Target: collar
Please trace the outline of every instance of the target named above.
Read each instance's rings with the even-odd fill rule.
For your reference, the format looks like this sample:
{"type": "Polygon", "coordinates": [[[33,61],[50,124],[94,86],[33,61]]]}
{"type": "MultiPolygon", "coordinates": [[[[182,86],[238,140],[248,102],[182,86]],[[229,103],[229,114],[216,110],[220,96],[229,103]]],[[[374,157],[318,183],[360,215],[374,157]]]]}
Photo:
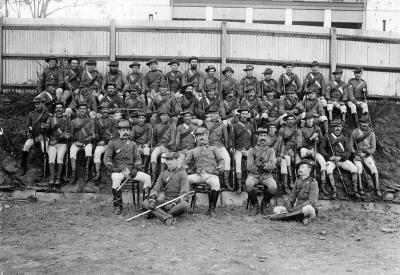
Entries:
{"type": "Polygon", "coordinates": [[[87,114],[86,114],[82,116],[77,116],[82,119],[83,119],[87,118],[87,114]]]}

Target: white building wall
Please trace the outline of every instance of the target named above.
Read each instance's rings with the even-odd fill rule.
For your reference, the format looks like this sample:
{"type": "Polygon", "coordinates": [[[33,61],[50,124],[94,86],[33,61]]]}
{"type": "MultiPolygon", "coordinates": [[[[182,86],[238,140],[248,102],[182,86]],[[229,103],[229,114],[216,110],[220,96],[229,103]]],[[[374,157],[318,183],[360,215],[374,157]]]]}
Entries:
{"type": "Polygon", "coordinates": [[[366,28],[364,29],[371,30],[378,30],[383,31],[383,20],[386,20],[386,31],[396,32],[400,32],[400,0],[390,0],[392,1],[384,0],[386,1],[380,0],[368,0],[367,4],[366,17],[366,28]]]}

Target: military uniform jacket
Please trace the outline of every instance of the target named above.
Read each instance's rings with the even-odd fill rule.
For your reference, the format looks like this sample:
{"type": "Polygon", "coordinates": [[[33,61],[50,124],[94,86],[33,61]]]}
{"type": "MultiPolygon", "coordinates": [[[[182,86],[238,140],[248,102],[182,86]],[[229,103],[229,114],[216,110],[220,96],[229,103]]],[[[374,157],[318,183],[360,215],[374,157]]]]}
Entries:
{"type": "Polygon", "coordinates": [[[97,103],[96,99],[92,94],[87,91],[84,92],[86,93],[82,93],[81,91],[77,94],[79,95],[73,95],[73,99],[71,102],[70,107],[71,109],[75,109],[78,104],[82,103],[86,103],[89,110],[93,111],[97,111],[97,103]]]}
{"type": "Polygon", "coordinates": [[[102,74],[100,73],[96,70],[94,70],[90,72],[87,70],[85,70],[82,72],[80,85],[82,85],[88,88],[96,89],[97,90],[101,89],[102,78],[102,74]]]}
{"type": "Polygon", "coordinates": [[[140,146],[142,146],[146,144],[150,146],[152,135],[152,127],[149,123],[145,123],[147,124],[141,125],[137,124],[132,127],[132,132],[133,138],[136,144],[140,146]]]}
{"type": "Polygon", "coordinates": [[[106,145],[110,140],[115,138],[119,135],[117,127],[117,122],[111,117],[107,117],[109,118],[102,118],[96,119],[96,138],[98,142],[103,141],[104,141],[106,145]]]}
{"type": "Polygon", "coordinates": [[[284,146],[282,137],[279,135],[276,134],[273,136],[268,135],[267,140],[268,147],[272,148],[274,150],[276,158],[281,157],[281,159],[284,155],[284,146]]]}
{"type": "Polygon", "coordinates": [[[163,124],[160,123],[155,125],[154,130],[154,135],[156,146],[157,147],[158,147],[162,145],[170,149],[174,149],[175,145],[175,130],[174,125],[168,122],[169,123],[163,124]]]}
{"type": "Polygon", "coordinates": [[[104,102],[108,103],[111,110],[116,109],[123,108],[125,107],[125,103],[122,97],[117,94],[116,94],[112,96],[107,95],[103,97],[100,101],[100,105],[104,102]]]}
{"type": "Polygon", "coordinates": [[[176,98],[172,98],[174,97],[170,95],[161,96],[163,95],[159,94],[149,100],[148,102],[147,109],[146,108],[147,113],[156,112],[166,112],[171,116],[176,116],[183,110],[180,110],[179,106],[178,106],[176,98]]]}
{"type": "Polygon", "coordinates": [[[95,135],[94,126],[95,124],[94,119],[91,119],[87,116],[83,117],[78,117],[75,119],[71,121],[71,129],[72,139],[83,144],[87,144],[91,142],[93,139],[95,135]]]}
{"type": "Polygon", "coordinates": [[[346,102],[348,99],[348,91],[347,84],[343,81],[329,81],[327,86],[326,88],[326,92],[325,97],[328,102],[346,102]]]}
{"type": "Polygon", "coordinates": [[[163,72],[159,70],[153,70],[155,71],[150,71],[147,73],[146,74],[144,80],[145,89],[146,93],[154,90],[157,94],[159,90],[159,86],[161,83],[165,78],[163,72]]]}
{"type": "Polygon", "coordinates": [[[282,138],[284,142],[285,153],[287,153],[291,150],[294,150],[296,144],[297,150],[301,148],[303,140],[301,130],[296,127],[297,126],[290,127],[286,125],[286,126],[280,128],[278,133],[282,138]]]}
{"type": "Polygon", "coordinates": [[[247,158],[247,169],[249,173],[257,175],[259,174],[270,173],[276,166],[277,160],[275,155],[275,151],[271,148],[267,146],[262,146],[261,144],[257,144],[254,148],[252,148],[248,151],[247,158]]]}
{"type": "Polygon", "coordinates": [[[254,118],[258,115],[264,113],[266,110],[266,108],[261,100],[257,99],[257,98],[251,101],[248,99],[243,98],[241,102],[242,106],[243,104],[245,105],[249,108],[251,116],[254,118]]]}
{"type": "Polygon", "coordinates": [[[131,171],[135,168],[140,170],[141,164],[141,158],[138,152],[135,142],[128,140],[126,140],[119,138],[110,141],[106,149],[104,157],[104,162],[107,166],[107,164],[112,164],[114,168],[114,172],[123,172],[126,168],[131,171]]]}
{"type": "Polygon", "coordinates": [[[163,189],[165,193],[166,200],[169,200],[184,194],[190,191],[188,177],[185,170],[180,170],[176,168],[171,171],[168,169],[163,171],[159,176],[156,183],[152,189],[150,195],[154,195],[158,196],[163,189]]]}
{"type": "Polygon", "coordinates": [[[266,107],[265,111],[268,115],[270,118],[274,118],[275,119],[279,117],[279,111],[280,101],[281,100],[277,99],[270,100],[267,99],[262,101],[264,106],[266,107]]]}
{"type": "Polygon", "coordinates": [[[278,93],[281,95],[285,95],[286,94],[284,93],[290,89],[294,90],[298,94],[300,94],[302,87],[298,75],[294,73],[289,74],[285,73],[283,73],[279,78],[277,86],[278,93]]]}
{"type": "Polygon", "coordinates": [[[201,145],[189,151],[185,159],[185,163],[188,165],[193,164],[193,168],[196,173],[200,174],[204,172],[215,175],[218,175],[219,173],[217,168],[220,167],[222,170],[224,166],[224,161],[222,157],[218,151],[217,147],[208,145],[201,145]]]}
{"type": "Polygon", "coordinates": [[[221,118],[225,120],[234,116],[235,112],[239,107],[239,99],[235,98],[229,101],[226,99],[220,102],[220,112],[221,118]]]}
{"type": "Polygon", "coordinates": [[[197,100],[195,96],[193,95],[188,98],[185,95],[178,99],[180,106],[183,110],[189,110],[192,115],[195,115],[195,108],[197,100]]]}
{"type": "MultiPolygon", "coordinates": [[[[215,106],[219,108],[220,108],[220,102],[218,99],[212,100],[207,97],[202,97],[201,99],[196,101],[195,108],[195,113],[196,117],[205,120],[206,116],[206,114],[211,106],[215,106]]],[[[221,112],[220,110],[220,114],[221,116],[221,112]]]]}
{"type": "Polygon", "coordinates": [[[204,79],[204,82],[203,89],[206,90],[214,89],[219,90],[220,84],[220,82],[218,78],[214,76],[206,75],[204,79]]]}
{"type": "Polygon", "coordinates": [[[367,131],[363,131],[359,128],[356,129],[351,132],[350,143],[350,145],[352,153],[356,154],[361,153],[361,152],[366,154],[367,155],[371,155],[375,153],[376,149],[376,137],[374,133],[369,127],[367,131]]]}
{"type": "Polygon", "coordinates": [[[56,88],[61,88],[64,84],[63,74],[62,70],[57,67],[55,67],[51,69],[49,68],[45,68],[41,75],[39,79],[38,85],[38,89],[37,87],[39,93],[43,91],[47,86],[51,85],[55,87],[56,88]]]}
{"type": "Polygon", "coordinates": [[[233,127],[234,142],[233,147],[237,150],[247,150],[252,146],[254,137],[254,126],[248,122],[244,123],[240,121],[238,121],[232,125],[233,127]]]}
{"type": "Polygon", "coordinates": [[[310,139],[314,133],[317,133],[318,135],[319,141],[321,141],[323,137],[322,134],[320,127],[319,127],[314,124],[311,128],[306,125],[301,129],[303,141],[302,147],[308,149],[313,149],[315,140],[310,141],[310,139]]]}
{"type": "Polygon", "coordinates": [[[317,97],[325,97],[326,84],[325,83],[324,76],[319,72],[315,73],[311,72],[307,74],[307,75],[304,82],[304,92],[309,91],[315,91],[317,97]]]}
{"type": "Polygon", "coordinates": [[[245,76],[247,77],[242,78],[240,82],[239,83],[239,87],[238,91],[239,93],[239,97],[243,97],[244,95],[244,91],[248,88],[246,87],[252,86],[255,90],[257,87],[258,81],[256,77],[253,76],[249,78],[249,77],[245,76]]]}
{"type": "Polygon", "coordinates": [[[281,115],[286,113],[289,114],[297,115],[303,112],[304,112],[304,108],[302,104],[296,99],[292,100],[288,98],[286,98],[280,101],[279,110],[279,114],[281,115]]]}
{"type": "Polygon", "coordinates": [[[127,89],[128,85],[128,83],[126,77],[121,71],[117,71],[117,73],[115,74],[110,73],[112,72],[108,72],[106,73],[102,83],[102,88],[105,89],[105,85],[108,83],[112,83],[112,82],[116,83],[116,90],[122,92],[120,91],[124,92],[127,89]]]}
{"type": "Polygon", "coordinates": [[[228,134],[226,126],[220,121],[214,121],[210,120],[212,121],[206,121],[204,126],[208,129],[209,133],[209,143],[211,146],[215,146],[219,148],[221,147],[228,146],[227,141],[228,143],[228,134]]]}
{"type": "Polygon", "coordinates": [[[256,89],[257,93],[257,96],[263,98],[261,97],[266,95],[266,91],[271,90],[277,89],[278,83],[277,81],[273,79],[268,79],[270,80],[263,80],[257,83],[256,89]]]}
{"type": "Polygon", "coordinates": [[[179,71],[169,71],[166,76],[170,90],[170,91],[175,93],[181,91],[182,84],[183,80],[183,74],[179,71]]]}
{"type": "Polygon", "coordinates": [[[227,78],[225,77],[221,82],[221,89],[220,87],[222,97],[219,98],[225,98],[225,95],[231,91],[233,90],[235,93],[235,95],[239,95],[239,83],[236,79],[232,78],[227,78]]]}
{"type": "Polygon", "coordinates": [[[131,72],[127,77],[128,86],[132,88],[135,84],[138,88],[140,93],[144,95],[145,93],[145,80],[143,74],[139,72],[137,73],[131,72]]]}
{"type": "Polygon", "coordinates": [[[183,73],[182,86],[186,86],[188,84],[192,84],[193,86],[195,91],[203,91],[204,75],[203,73],[198,71],[199,70],[194,70],[188,69],[183,73]]]}
{"type": "Polygon", "coordinates": [[[321,116],[324,115],[324,111],[322,106],[319,100],[316,98],[313,100],[311,100],[306,97],[304,97],[302,101],[302,103],[305,112],[312,112],[321,116]]]}
{"type": "Polygon", "coordinates": [[[31,111],[27,116],[26,129],[29,129],[29,127],[32,127],[31,133],[33,137],[34,138],[38,137],[41,133],[41,123],[46,123],[49,117],[49,115],[48,111],[44,108],[43,110],[39,112],[35,111],[31,111]]]}
{"type": "Polygon", "coordinates": [[[74,70],[70,68],[65,71],[64,72],[64,82],[67,89],[71,90],[71,92],[75,91],[79,86],[81,82],[81,79],[82,71],[78,68],[74,70]]]}
{"type": "Polygon", "coordinates": [[[347,161],[351,154],[351,149],[350,144],[347,138],[342,134],[341,133],[338,137],[332,133],[328,133],[322,140],[321,144],[320,145],[320,152],[325,159],[329,159],[332,156],[341,157],[341,162],[347,161]],[[333,148],[334,154],[331,152],[333,148]],[[328,139],[329,137],[330,144],[329,144],[328,139]],[[332,149],[331,149],[330,145],[331,144],[332,148],[332,149]]]}
{"type": "Polygon", "coordinates": [[[357,101],[365,101],[364,95],[364,91],[362,90],[365,90],[365,97],[369,96],[368,95],[367,83],[362,79],[358,80],[355,78],[353,78],[349,80],[348,84],[349,100],[353,102],[354,103],[357,101]]]}
{"type": "Polygon", "coordinates": [[[64,135],[67,131],[67,120],[63,116],[59,117],[58,117],[54,115],[48,118],[46,124],[46,128],[49,136],[49,140],[51,145],[66,143],[66,138],[65,140],[64,135]]]}
{"type": "Polygon", "coordinates": [[[317,182],[314,178],[310,177],[304,180],[298,177],[296,181],[289,197],[290,202],[295,206],[293,210],[299,210],[306,205],[310,205],[315,208],[318,200],[319,191],[317,182]]]}
{"type": "Polygon", "coordinates": [[[124,104],[126,108],[137,109],[141,110],[145,110],[146,108],[146,103],[144,99],[140,98],[135,98],[135,99],[130,97],[126,97],[125,102],[125,104],[124,104]]]}
{"type": "Polygon", "coordinates": [[[197,146],[196,145],[196,140],[194,134],[195,129],[198,127],[192,124],[188,125],[184,123],[177,127],[176,134],[176,142],[177,150],[179,151],[187,149],[192,149],[197,146]]]}

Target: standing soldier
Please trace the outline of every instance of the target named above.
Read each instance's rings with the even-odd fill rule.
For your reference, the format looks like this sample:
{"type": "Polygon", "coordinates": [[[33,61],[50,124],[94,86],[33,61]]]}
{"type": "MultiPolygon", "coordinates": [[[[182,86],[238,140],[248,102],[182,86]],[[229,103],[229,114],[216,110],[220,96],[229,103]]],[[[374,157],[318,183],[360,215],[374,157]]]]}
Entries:
{"type": "Polygon", "coordinates": [[[145,93],[146,97],[150,97],[148,96],[154,97],[157,93],[158,95],[160,84],[165,81],[163,80],[165,79],[164,75],[162,71],[157,69],[158,64],[158,60],[152,59],[150,61],[145,64],[150,68],[148,72],[146,74],[144,79],[145,89],[145,93]]]}
{"type": "Polygon", "coordinates": [[[208,140],[208,132],[206,128],[198,127],[195,133],[198,146],[192,150],[189,151],[185,161],[188,166],[192,168],[195,173],[188,176],[189,184],[206,183],[211,189],[209,197],[209,207],[208,214],[212,217],[216,217],[215,210],[220,191],[219,174],[224,170],[224,161],[215,146],[210,146],[208,140]]]}
{"type": "Polygon", "coordinates": [[[88,89],[89,89],[90,94],[91,93],[97,98],[100,94],[102,88],[101,87],[103,77],[101,73],[99,73],[96,69],[97,62],[93,59],[89,59],[86,63],[85,69],[82,73],[81,78],[81,82],[80,84],[88,89]]]}
{"type": "Polygon", "coordinates": [[[278,82],[277,89],[279,95],[282,96],[282,95],[286,97],[286,92],[290,90],[294,91],[296,95],[300,95],[302,87],[299,78],[297,74],[293,73],[293,69],[294,67],[293,63],[287,63],[283,64],[283,68],[285,68],[286,72],[280,75],[278,82]]]}
{"type": "Polygon", "coordinates": [[[48,118],[46,125],[46,129],[49,135],[49,145],[47,150],[49,158],[49,163],[50,177],[49,184],[51,187],[53,184],[56,189],[60,189],[61,183],[61,175],[63,167],[64,157],[67,150],[67,144],[65,136],[67,128],[67,119],[63,116],[64,112],[64,107],[63,102],[59,101],[54,104],[55,106],[55,112],[54,116],[48,118]],[[57,160],[57,171],[56,182],[55,179],[55,168],[56,158],[57,160]]]}
{"type": "Polygon", "coordinates": [[[153,130],[150,124],[146,122],[146,114],[144,110],[139,110],[136,114],[137,120],[137,124],[132,127],[132,133],[133,139],[137,145],[138,151],[143,161],[145,171],[148,171],[148,167],[150,159],[149,158],[152,150],[153,144],[153,130]]]}
{"type": "Polygon", "coordinates": [[[254,126],[248,121],[250,114],[249,109],[245,106],[244,106],[238,110],[240,115],[238,121],[232,125],[232,136],[231,143],[232,141],[232,146],[235,150],[234,156],[235,164],[236,175],[238,183],[237,193],[240,194],[243,188],[242,179],[242,155],[247,156],[248,151],[253,144],[254,144],[255,132],[254,126]]]}
{"type": "Polygon", "coordinates": [[[268,145],[268,133],[267,129],[257,129],[258,137],[258,141],[256,145],[248,151],[247,160],[247,165],[248,175],[246,181],[246,190],[252,206],[251,215],[257,215],[259,211],[259,205],[255,188],[255,186],[259,183],[265,186],[264,190],[263,199],[261,205],[261,212],[262,214],[266,213],[267,206],[269,205],[271,199],[277,191],[277,185],[271,172],[275,169],[277,160],[275,155],[275,151],[268,145]]]}
{"type": "Polygon", "coordinates": [[[286,97],[282,100],[280,101],[279,110],[279,114],[282,115],[286,114],[289,115],[294,115],[296,119],[296,123],[298,123],[304,115],[304,109],[303,105],[299,102],[298,98],[295,93],[295,89],[294,91],[293,88],[288,88],[290,89],[286,91],[286,97]]]}
{"type": "Polygon", "coordinates": [[[305,95],[305,96],[302,101],[302,104],[304,108],[305,113],[302,114],[303,119],[306,113],[307,112],[311,112],[316,119],[316,123],[319,125],[323,124],[323,127],[324,133],[327,133],[329,129],[328,126],[328,120],[326,116],[322,105],[320,100],[317,99],[316,96],[315,90],[308,90],[305,95]]]}
{"type": "Polygon", "coordinates": [[[230,90],[225,96],[224,98],[225,99],[220,102],[220,111],[221,117],[223,120],[224,125],[231,124],[234,122],[234,117],[238,108],[239,108],[239,99],[238,99],[234,90],[230,90]]]}
{"type": "Polygon", "coordinates": [[[369,122],[368,117],[365,115],[360,118],[359,122],[360,126],[351,133],[350,145],[352,152],[354,155],[354,164],[356,164],[359,181],[360,194],[364,194],[362,186],[361,177],[364,163],[368,167],[372,174],[374,184],[376,193],[380,198],[382,195],[380,188],[378,172],[373,156],[376,150],[376,137],[373,131],[369,126],[369,122]]]}
{"type": "Polygon", "coordinates": [[[189,110],[185,110],[180,114],[183,119],[183,124],[178,125],[176,131],[176,147],[179,154],[178,162],[178,166],[181,167],[185,158],[188,153],[188,151],[196,147],[196,142],[194,133],[198,126],[192,122],[192,115],[189,110]]]}
{"type": "Polygon", "coordinates": [[[216,89],[211,89],[209,90],[205,90],[205,96],[202,96],[199,101],[198,99],[195,105],[195,113],[196,117],[202,120],[207,120],[207,114],[209,109],[213,106],[219,108],[220,104],[220,102],[218,98],[218,93],[216,89]]]}
{"type": "Polygon", "coordinates": [[[179,61],[175,59],[170,62],[167,64],[171,67],[171,71],[166,74],[166,76],[168,83],[169,88],[171,93],[176,94],[180,92],[181,90],[182,83],[183,79],[183,75],[178,69],[178,68],[180,65],[179,61]]]}
{"type": "Polygon", "coordinates": [[[95,174],[93,180],[97,181],[99,178],[101,163],[101,155],[107,150],[107,146],[110,140],[114,139],[114,138],[118,137],[117,122],[111,117],[109,117],[109,106],[107,102],[103,102],[100,106],[101,118],[96,120],[95,131],[96,138],[95,139],[97,142],[95,149],[94,154],[95,174]]]}
{"type": "MultiPolygon", "coordinates": [[[[87,113],[87,103],[81,103],[76,106],[78,111],[77,116],[71,123],[71,137],[74,142],[73,143],[70,148],[71,168],[72,172],[70,180],[71,185],[75,183],[76,175],[75,176],[77,155],[80,150],[85,150],[86,165],[85,176],[84,180],[88,182],[89,176],[89,166],[91,161],[92,155],[93,146],[92,141],[95,136],[94,128],[95,130],[94,120],[89,117],[87,113]]],[[[70,136],[65,137],[70,139],[70,136]]]]}
{"type": "Polygon", "coordinates": [[[130,88],[137,88],[139,93],[139,95],[143,95],[144,98],[145,92],[145,82],[143,74],[139,71],[140,69],[140,63],[139,63],[136,61],[135,61],[128,66],[132,69],[132,72],[127,76],[128,86],[130,88]]]}
{"type": "Polygon", "coordinates": [[[34,144],[40,142],[42,151],[44,151],[44,142],[45,138],[44,134],[44,130],[46,126],[46,122],[49,118],[49,114],[47,110],[44,106],[43,102],[41,98],[37,97],[33,99],[33,102],[35,109],[28,114],[27,118],[27,122],[25,128],[27,130],[26,134],[28,139],[25,141],[22,152],[21,167],[21,175],[25,175],[27,168],[27,163],[28,155],[30,150],[34,144]]]}
{"type": "Polygon", "coordinates": [[[334,119],[331,123],[332,131],[327,134],[322,140],[320,147],[320,151],[324,158],[328,160],[327,163],[327,174],[331,184],[333,191],[332,199],[337,197],[337,191],[334,177],[333,172],[335,168],[347,170],[351,173],[352,183],[355,194],[358,196],[357,187],[357,168],[349,159],[351,153],[351,149],[349,141],[342,133],[342,123],[340,119],[334,119]]]}
{"type": "Polygon", "coordinates": [[[297,164],[300,160],[300,156],[297,154],[302,145],[302,133],[300,129],[298,129],[295,120],[295,114],[288,114],[284,119],[287,123],[279,129],[279,134],[282,138],[284,142],[284,157],[281,161],[281,173],[284,187],[287,194],[290,194],[289,190],[293,189],[293,184],[294,180],[293,177],[292,164],[297,164]]]}
{"type": "MultiPolygon", "coordinates": [[[[57,66],[58,61],[56,57],[52,56],[51,56],[45,59],[46,63],[48,63],[48,67],[44,69],[38,80],[38,85],[37,89],[39,93],[39,94],[45,91],[45,89],[49,86],[53,86],[56,90],[56,94],[57,100],[62,100],[63,90],[62,88],[64,84],[63,73],[61,69],[57,66]]],[[[65,101],[64,104],[66,103],[65,101]]]]}
{"type": "Polygon", "coordinates": [[[253,119],[267,118],[269,116],[266,112],[266,108],[263,103],[260,99],[256,97],[256,91],[254,87],[252,86],[246,86],[246,90],[244,90],[244,94],[247,95],[241,100],[241,105],[247,106],[248,109],[249,107],[250,115],[253,119]]]}
{"type": "Polygon", "coordinates": [[[252,65],[246,65],[246,67],[242,70],[245,71],[246,75],[244,78],[242,78],[239,84],[239,88],[238,90],[240,99],[241,98],[245,96],[245,91],[250,89],[250,87],[254,87],[253,88],[257,87],[258,81],[256,77],[254,75],[253,77],[254,66],[252,65]]]}
{"type": "MultiPolygon", "coordinates": [[[[267,91],[271,90],[275,92],[276,93],[277,88],[278,84],[276,80],[272,79],[272,75],[273,71],[271,68],[266,68],[264,72],[263,71],[264,79],[257,83],[257,97],[258,97],[264,100],[264,99],[266,96],[267,91]]],[[[275,95],[274,93],[274,98],[279,98],[280,95],[275,95]]]]}
{"type": "Polygon", "coordinates": [[[102,86],[103,94],[107,88],[107,84],[110,83],[115,83],[115,89],[117,93],[124,94],[126,89],[128,88],[128,82],[125,75],[118,69],[119,65],[119,61],[110,61],[108,65],[110,68],[109,72],[106,73],[104,79],[103,77],[102,86]]]}
{"type": "MultiPolygon", "coordinates": [[[[215,76],[216,70],[215,66],[211,65],[209,65],[205,70],[205,71],[207,74],[204,79],[203,89],[202,93],[203,97],[206,93],[204,92],[211,89],[218,89],[219,85],[220,87],[220,82],[218,78],[216,77],[215,76]]],[[[218,94],[219,94],[218,90],[217,93],[218,94]]]]}
{"type": "Polygon", "coordinates": [[[61,101],[66,102],[71,95],[77,93],[77,90],[80,85],[81,81],[82,71],[80,67],[80,62],[78,58],[77,57],[73,57],[68,59],[69,68],[68,69],[64,71],[64,81],[66,89],[63,93],[62,98],[61,96],[61,101]]]}
{"type": "Polygon", "coordinates": [[[232,76],[234,72],[234,70],[230,67],[226,67],[222,72],[223,76],[224,74],[224,79],[221,80],[221,83],[220,94],[222,97],[222,99],[225,99],[225,95],[226,95],[232,91],[233,91],[235,96],[239,98],[239,82],[235,79],[232,76]]]}
{"type": "Polygon", "coordinates": [[[194,89],[194,93],[202,92],[203,88],[203,84],[204,74],[198,70],[198,64],[199,60],[198,57],[193,56],[191,57],[190,57],[188,61],[189,65],[189,69],[188,69],[183,73],[182,86],[186,86],[188,84],[192,84],[194,89]]]}
{"type": "Polygon", "coordinates": [[[124,104],[126,108],[133,109],[145,110],[146,108],[146,103],[144,98],[140,97],[139,96],[139,89],[141,88],[134,84],[133,84],[127,89],[127,93],[130,95],[125,98],[125,104],[124,104]]]}
{"type": "Polygon", "coordinates": [[[327,103],[325,99],[326,84],[325,83],[324,77],[319,71],[319,64],[316,60],[311,63],[311,67],[312,71],[306,75],[303,87],[303,91],[305,95],[308,92],[314,91],[318,100],[319,100],[323,108],[327,106],[327,103]]]}
{"type": "Polygon", "coordinates": [[[130,178],[143,184],[143,188],[149,188],[151,185],[151,179],[149,175],[140,171],[142,166],[141,159],[136,146],[135,142],[129,140],[130,124],[128,120],[121,120],[118,124],[118,128],[119,138],[114,139],[109,142],[105,154],[104,161],[107,168],[112,172],[111,176],[112,184],[112,190],[114,201],[114,215],[120,215],[122,211],[122,197],[121,184],[124,179],[130,178]]]}
{"type": "Polygon", "coordinates": [[[345,123],[347,110],[346,103],[348,99],[348,91],[347,84],[341,80],[343,72],[342,69],[337,69],[332,73],[335,79],[333,81],[329,81],[326,90],[326,95],[325,95],[327,102],[327,110],[329,114],[329,120],[332,121],[333,117],[333,107],[341,111],[342,117],[342,121],[345,123]]]}
{"type": "Polygon", "coordinates": [[[363,114],[368,114],[368,105],[366,99],[368,95],[367,87],[367,83],[361,77],[363,72],[362,68],[355,68],[354,73],[355,77],[349,80],[348,84],[349,100],[347,104],[351,111],[351,113],[354,117],[357,122],[358,120],[357,108],[361,108],[363,114]]]}

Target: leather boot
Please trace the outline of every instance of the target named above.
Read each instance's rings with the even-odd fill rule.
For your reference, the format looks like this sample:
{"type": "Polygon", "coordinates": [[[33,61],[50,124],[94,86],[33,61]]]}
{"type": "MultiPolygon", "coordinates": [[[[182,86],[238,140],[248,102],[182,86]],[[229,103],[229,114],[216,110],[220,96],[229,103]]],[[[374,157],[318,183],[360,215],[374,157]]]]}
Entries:
{"type": "Polygon", "coordinates": [[[326,189],[326,171],[321,171],[321,190],[323,194],[328,195],[329,193],[326,189]]]}
{"type": "Polygon", "coordinates": [[[157,180],[157,175],[156,177],[157,169],[157,164],[156,162],[152,162],[151,165],[151,182],[152,186],[154,186],[157,180]]]}
{"type": "Polygon", "coordinates": [[[219,191],[213,190],[214,191],[211,197],[212,198],[212,202],[214,203],[212,203],[214,214],[215,216],[215,210],[218,200],[220,192],[221,191],[217,190],[219,191]]]}
{"type": "Polygon", "coordinates": [[[248,197],[250,201],[251,205],[250,213],[249,214],[250,216],[254,216],[258,214],[259,210],[259,205],[256,191],[254,190],[250,190],[252,191],[248,191],[248,197]]]}
{"type": "Polygon", "coordinates": [[[288,181],[290,189],[291,191],[294,185],[293,174],[293,172],[291,166],[289,166],[287,167],[288,173],[289,181],[288,181]]]}
{"type": "Polygon", "coordinates": [[[333,174],[329,174],[328,176],[330,181],[331,186],[333,191],[332,197],[334,200],[337,196],[337,191],[335,183],[334,175],[333,174]]]}
{"type": "Polygon", "coordinates": [[[174,224],[175,223],[175,219],[174,219],[173,215],[170,214],[166,212],[160,208],[153,210],[151,213],[164,223],[164,224],[169,226],[174,224]]]}
{"type": "Polygon", "coordinates": [[[264,189],[262,202],[261,203],[261,213],[262,215],[267,214],[269,214],[268,207],[270,205],[270,201],[271,199],[274,195],[270,193],[268,189],[264,189]]]}
{"type": "Polygon", "coordinates": [[[114,211],[112,212],[116,215],[120,215],[122,212],[122,192],[121,190],[117,191],[116,189],[112,189],[113,197],[114,198],[113,201],[114,211]]]}
{"type": "Polygon", "coordinates": [[[210,217],[216,217],[216,215],[215,210],[219,194],[219,191],[213,190],[211,190],[209,196],[209,206],[208,215],[210,215],[210,217]]]}
{"type": "Polygon", "coordinates": [[[358,185],[358,174],[356,173],[352,173],[351,175],[351,179],[354,193],[355,197],[359,198],[360,197],[360,193],[359,195],[357,187],[358,185]]]}
{"type": "Polygon", "coordinates": [[[381,197],[382,195],[381,191],[380,190],[380,186],[378,173],[374,173],[373,176],[373,181],[376,193],[377,196],[381,197]]]}
{"type": "Polygon", "coordinates": [[[364,191],[362,183],[362,174],[358,174],[358,185],[359,189],[358,187],[359,193],[360,195],[364,195],[365,194],[364,191]]]}
{"type": "Polygon", "coordinates": [[[71,158],[71,171],[70,184],[75,184],[76,178],[76,172],[75,174],[76,168],[76,159],[71,158]]]}
{"type": "Polygon", "coordinates": [[[143,159],[144,168],[144,172],[147,173],[149,172],[150,158],[150,156],[144,156],[143,159]]]}
{"type": "Polygon", "coordinates": [[[61,180],[62,174],[63,164],[57,164],[57,177],[55,183],[55,187],[59,189],[61,185],[62,181],[61,180]]]}
{"type": "Polygon", "coordinates": [[[55,177],[55,164],[51,163],[50,165],[49,163],[49,167],[50,179],[48,183],[50,186],[54,185],[55,181],[54,179],[55,177]]]}
{"type": "Polygon", "coordinates": [[[237,176],[238,187],[236,191],[237,194],[241,194],[241,193],[243,190],[242,177],[242,173],[239,173],[238,171],[237,176]]]}
{"type": "Polygon", "coordinates": [[[232,191],[233,191],[234,188],[229,179],[229,172],[230,172],[229,170],[225,170],[224,173],[224,182],[227,189],[227,190],[232,191]]]}
{"type": "Polygon", "coordinates": [[[282,174],[282,180],[284,189],[286,194],[290,194],[290,190],[288,180],[288,175],[286,174],[282,174]]]}
{"type": "Polygon", "coordinates": [[[93,179],[93,181],[97,182],[99,180],[100,170],[101,163],[95,163],[95,173],[93,179]]]}
{"type": "Polygon", "coordinates": [[[89,156],[87,157],[86,158],[86,162],[85,175],[84,180],[85,182],[89,181],[89,169],[91,161],[91,157],[89,156]]]}
{"type": "Polygon", "coordinates": [[[26,174],[27,168],[27,161],[29,152],[25,151],[22,151],[21,164],[21,168],[20,175],[22,176],[26,174]]]}

